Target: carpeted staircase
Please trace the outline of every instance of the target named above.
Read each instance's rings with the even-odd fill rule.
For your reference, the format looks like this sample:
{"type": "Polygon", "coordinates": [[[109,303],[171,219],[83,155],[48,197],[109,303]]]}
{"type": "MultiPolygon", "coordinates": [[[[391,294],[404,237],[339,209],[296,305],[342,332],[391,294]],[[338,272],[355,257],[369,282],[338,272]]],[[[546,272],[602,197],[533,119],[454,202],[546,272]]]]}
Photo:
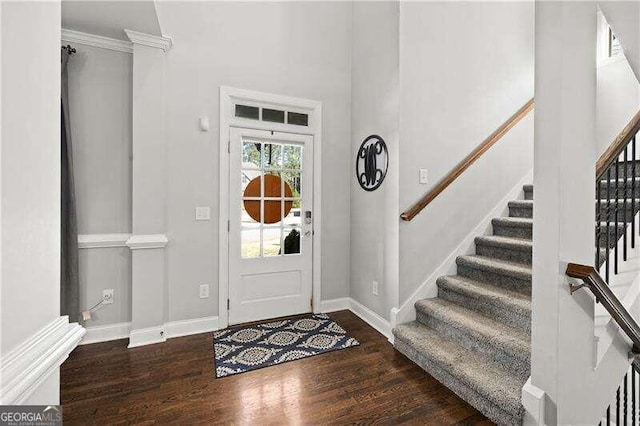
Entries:
{"type": "MultiPolygon", "coordinates": [[[[436,298],[420,300],[415,305],[417,321],[400,325],[393,330],[396,348],[496,423],[507,425],[522,424],[524,409],[521,404],[521,390],[530,373],[531,282],[533,206],[533,185],[524,185],[524,199],[508,202],[509,216],[492,219],[493,235],[475,237],[476,255],[459,256],[456,260],[458,275],[441,277],[437,280],[438,294],[436,298]]],[[[624,178],[609,183],[605,180],[599,182],[600,205],[596,202],[597,219],[603,223],[599,241],[599,267],[605,261],[607,252],[607,243],[605,222],[609,217],[609,248],[614,247],[640,208],[640,164],[636,171],[635,195],[631,193],[629,184],[625,195],[623,189],[624,178]],[[621,199],[626,196],[628,200],[625,206],[621,199]],[[629,197],[636,198],[633,207],[629,197]],[[611,200],[607,208],[607,195],[611,200]]]]}
{"type": "Polygon", "coordinates": [[[440,277],[437,281],[438,297],[416,302],[416,321],[400,325],[393,330],[396,348],[496,423],[508,425],[521,424],[524,412],[521,402],[521,389],[530,374],[530,349],[533,186],[524,185],[525,200],[509,201],[509,217],[493,218],[493,236],[480,236],[475,239],[476,254],[457,257],[457,275],[440,277]]]}

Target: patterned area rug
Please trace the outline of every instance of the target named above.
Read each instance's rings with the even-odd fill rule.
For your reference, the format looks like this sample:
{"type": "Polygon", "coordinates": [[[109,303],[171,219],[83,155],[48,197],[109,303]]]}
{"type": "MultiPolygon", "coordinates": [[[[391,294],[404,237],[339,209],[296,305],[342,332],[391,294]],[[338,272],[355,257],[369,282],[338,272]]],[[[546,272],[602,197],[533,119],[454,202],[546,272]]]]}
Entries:
{"type": "Polygon", "coordinates": [[[336,323],[324,314],[318,314],[305,317],[234,328],[230,328],[214,332],[214,352],[217,377],[223,377],[274,365],[323,353],[359,345],[358,341],[349,335],[336,323]]]}

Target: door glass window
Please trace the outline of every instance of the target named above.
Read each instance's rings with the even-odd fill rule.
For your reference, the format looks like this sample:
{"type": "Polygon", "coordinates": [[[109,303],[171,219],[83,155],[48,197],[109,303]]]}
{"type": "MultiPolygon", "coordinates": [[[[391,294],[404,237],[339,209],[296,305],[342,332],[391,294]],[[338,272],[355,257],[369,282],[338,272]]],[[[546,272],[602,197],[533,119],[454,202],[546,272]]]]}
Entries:
{"type": "Polygon", "coordinates": [[[295,255],[300,253],[302,181],[302,146],[292,144],[243,140],[241,180],[242,201],[241,212],[241,250],[242,258],[252,258],[295,255]]]}

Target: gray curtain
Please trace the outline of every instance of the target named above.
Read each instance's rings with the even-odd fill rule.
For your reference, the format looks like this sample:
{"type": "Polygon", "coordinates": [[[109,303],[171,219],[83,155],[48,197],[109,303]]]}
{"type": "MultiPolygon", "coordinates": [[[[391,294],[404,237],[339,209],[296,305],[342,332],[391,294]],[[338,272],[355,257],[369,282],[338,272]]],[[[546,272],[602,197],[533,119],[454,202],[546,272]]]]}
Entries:
{"type": "Polygon", "coordinates": [[[72,153],[72,144],[70,128],[68,93],[68,82],[67,65],[70,55],[67,49],[61,49],[62,60],[61,91],[61,262],[60,297],[61,315],[68,315],[71,322],[79,321],[79,285],[78,262],[77,226],[72,153]]]}

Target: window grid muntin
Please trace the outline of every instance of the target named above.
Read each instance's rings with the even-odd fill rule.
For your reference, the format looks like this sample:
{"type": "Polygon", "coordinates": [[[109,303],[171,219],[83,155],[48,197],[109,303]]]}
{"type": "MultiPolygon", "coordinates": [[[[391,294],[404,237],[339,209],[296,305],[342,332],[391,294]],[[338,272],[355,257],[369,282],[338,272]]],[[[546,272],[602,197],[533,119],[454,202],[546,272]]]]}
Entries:
{"type": "MultiPolygon", "coordinates": [[[[260,197],[244,197],[244,189],[241,197],[242,209],[245,201],[260,201],[260,222],[246,226],[241,220],[241,257],[247,259],[295,255],[299,255],[302,249],[295,253],[284,254],[285,249],[284,245],[285,239],[291,231],[296,230],[302,237],[302,174],[303,146],[294,143],[278,142],[265,142],[247,138],[242,140],[243,151],[242,156],[241,175],[245,175],[244,171],[259,171],[260,183],[260,197]],[[259,230],[259,255],[255,257],[242,257],[244,246],[242,236],[242,231],[259,230]],[[276,255],[265,255],[265,241],[264,230],[280,229],[279,240],[280,253],[276,255]],[[269,172],[278,172],[280,176],[280,197],[265,197],[265,177],[269,172]],[[244,156],[244,146],[259,143],[260,168],[245,167],[244,156]],[[272,224],[265,224],[265,201],[280,201],[280,213],[279,222],[272,224]],[[267,145],[279,146],[280,168],[265,168],[265,149],[267,145]],[[285,180],[285,173],[297,174],[299,183],[298,197],[286,197],[284,188],[285,180]],[[297,225],[285,224],[286,217],[284,215],[285,203],[290,201],[294,205],[299,204],[300,213],[297,218],[297,225]],[[284,167],[285,147],[297,153],[297,168],[284,167]]],[[[292,191],[297,190],[293,185],[292,191]]]]}

